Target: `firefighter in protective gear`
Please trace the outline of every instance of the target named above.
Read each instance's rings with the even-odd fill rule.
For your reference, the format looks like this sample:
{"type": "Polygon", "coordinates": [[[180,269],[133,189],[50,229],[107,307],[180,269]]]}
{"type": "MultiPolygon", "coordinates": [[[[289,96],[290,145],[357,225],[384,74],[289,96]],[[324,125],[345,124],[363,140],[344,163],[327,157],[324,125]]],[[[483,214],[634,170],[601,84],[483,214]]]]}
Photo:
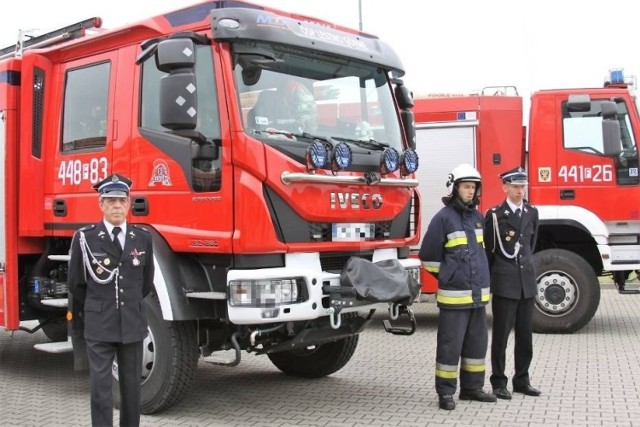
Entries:
{"type": "Polygon", "coordinates": [[[488,341],[486,306],[489,301],[489,268],[483,242],[483,228],[484,218],[476,208],[481,188],[481,175],[472,165],[462,164],[453,169],[448,177],[447,184],[448,194],[441,199],[445,205],[432,219],[423,239],[419,254],[425,269],[438,279],[437,304],[439,308],[435,384],[441,409],[451,410],[456,408],[453,398],[457,387],[458,371],[460,369],[460,399],[488,402],[496,402],[496,396],[483,390],[485,374],[485,358],[488,341]]]}

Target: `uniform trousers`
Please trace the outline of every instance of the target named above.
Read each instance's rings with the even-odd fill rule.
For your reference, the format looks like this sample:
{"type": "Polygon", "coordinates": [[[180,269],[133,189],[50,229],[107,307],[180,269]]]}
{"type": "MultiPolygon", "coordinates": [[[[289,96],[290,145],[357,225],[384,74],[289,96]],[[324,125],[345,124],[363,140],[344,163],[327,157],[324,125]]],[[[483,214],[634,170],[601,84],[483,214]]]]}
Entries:
{"type": "Polygon", "coordinates": [[[483,388],[485,373],[485,359],[488,343],[488,330],[486,316],[486,310],[483,306],[478,308],[460,309],[440,309],[438,319],[436,362],[436,377],[435,382],[436,390],[439,395],[453,395],[457,387],[457,371],[461,356],[462,362],[460,368],[460,389],[474,390],[483,388]]]}
{"type": "Polygon", "coordinates": [[[511,299],[493,295],[492,300],[493,323],[491,351],[492,373],[490,380],[494,389],[507,387],[508,379],[505,373],[505,355],[510,331],[514,329],[515,340],[514,351],[514,359],[515,371],[512,381],[513,387],[523,387],[530,384],[529,371],[533,353],[532,334],[532,318],[534,306],[534,298],[522,299],[511,299]]]}
{"type": "Polygon", "coordinates": [[[143,349],[141,341],[125,344],[86,340],[87,346],[87,352],[90,370],[91,400],[91,407],[92,427],[113,426],[113,418],[112,371],[114,356],[117,356],[118,366],[118,377],[120,388],[120,427],[128,427],[139,426],[140,420],[140,387],[143,349]]]}

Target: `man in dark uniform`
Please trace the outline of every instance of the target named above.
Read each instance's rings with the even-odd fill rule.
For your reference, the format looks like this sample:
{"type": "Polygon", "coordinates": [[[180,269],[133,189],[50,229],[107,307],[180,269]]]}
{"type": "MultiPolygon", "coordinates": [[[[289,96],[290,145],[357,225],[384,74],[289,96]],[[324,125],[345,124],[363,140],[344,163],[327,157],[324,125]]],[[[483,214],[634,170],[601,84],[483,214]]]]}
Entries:
{"type": "Polygon", "coordinates": [[[143,299],[152,289],[154,272],[153,253],[151,235],[144,228],[127,223],[126,219],[130,205],[129,194],[131,181],[121,175],[113,174],[93,187],[99,192],[99,206],[103,213],[103,220],[97,224],[84,227],[77,231],[73,238],[69,264],[68,285],[74,301],[75,320],[83,318],[91,386],[91,413],[93,426],[113,426],[112,367],[115,355],[118,363],[118,376],[121,396],[120,411],[120,426],[138,426],[140,421],[140,388],[143,342],[148,333],[143,299]]]}
{"type": "Polygon", "coordinates": [[[438,279],[437,303],[439,308],[437,341],[435,386],[439,397],[439,408],[452,411],[456,406],[453,397],[457,387],[458,369],[460,369],[460,399],[487,402],[496,402],[496,396],[483,390],[485,378],[485,361],[488,339],[488,331],[485,306],[489,301],[489,270],[485,251],[483,247],[483,216],[476,208],[482,180],[479,173],[472,165],[462,164],[452,170],[447,181],[448,195],[441,199],[445,205],[432,219],[425,234],[419,254],[425,269],[438,279]]]}
{"type": "Polygon", "coordinates": [[[515,328],[515,373],[512,380],[513,391],[536,397],[542,393],[530,384],[529,369],[533,354],[532,337],[532,318],[534,306],[534,298],[537,293],[535,267],[533,253],[535,247],[538,224],[538,211],[524,199],[528,182],[526,172],[519,167],[501,174],[506,199],[502,204],[489,209],[485,217],[485,246],[490,264],[493,322],[491,351],[492,373],[490,378],[494,393],[498,398],[508,400],[512,397],[507,388],[508,379],[505,374],[505,354],[510,331],[515,328]]]}

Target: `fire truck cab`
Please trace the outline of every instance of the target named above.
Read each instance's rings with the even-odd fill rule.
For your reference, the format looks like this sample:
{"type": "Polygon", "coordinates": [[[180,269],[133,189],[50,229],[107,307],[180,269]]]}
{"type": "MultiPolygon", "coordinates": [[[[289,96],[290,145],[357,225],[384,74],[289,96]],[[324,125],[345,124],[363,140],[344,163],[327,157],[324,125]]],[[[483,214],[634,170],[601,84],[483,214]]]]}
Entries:
{"type": "MultiPolygon", "coordinates": [[[[527,168],[529,176],[528,199],[539,210],[540,224],[536,249],[536,266],[539,285],[534,314],[534,330],[538,332],[574,332],[585,326],[596,312],[600,298],[599,275],[611,274],[620,292],[626,294],[639,293],[631,280],[640,266],[640,211],[634,202],[640,195],[637,146],[640,135],[640,124],[635,98],[620,72],[613,73],[602,88],[543,90],[532,94],[528,128],[523,126],[523,102],[514,87],[487,88],[478,96],[445,96],[415,100],[417,147],[423,165],[418,173],[423,206],[422,226],[424,230],[436,210],[440,207],[439,198],[443,194],[446,172],[462,160],[477,166],[483,177],[483,191],[480,208],[483,213],[504,199],[498,174],[521,164],[527,168]]],[[[438,285],[423,273],[422,286],[425,293],[434,293],[438,285]]]]}
{"type": "MultiPolygon", "coordinates": [[[[0,51],[0,326],[12,331],[24,328],[22,321],[35,320],[56,345],[40,344],[41,351],[69,351],[66,317],[69,298],[65,282],[71,237],[77,228],[101,220],[94,184],[115,172],[132,178],[130,222],[144,225],[153,236],[156,271],[153,294],[144,302],[150,328],[145,347],[142,386],[142,413],[158,412],[179,402],[194,376],[198,358],[230,349],[229,366],[238,365],[243,351],[267,355],[274,365],[287,374],[310,378],[330,375],[345,366],[357,348],[358,334],[370,322],[375,309],[389,309],[390,321],[402,316],[405,325],[384,324],[390,333],[411,334],[416,326],[409,307],[419,290],[420,263],[409,255],[409,246],[419,238],[419,216],[411,97],[402,82],[403,66],[393,49],[374,36],[308,17],[241,2],[211,1],[157,16],[122,28],[86,34],[88,29],[101,27],[99,18],[84,21],[0,51]]],[[[71,337],[78,367],[83,367],[81,337],[71,337]]]]}

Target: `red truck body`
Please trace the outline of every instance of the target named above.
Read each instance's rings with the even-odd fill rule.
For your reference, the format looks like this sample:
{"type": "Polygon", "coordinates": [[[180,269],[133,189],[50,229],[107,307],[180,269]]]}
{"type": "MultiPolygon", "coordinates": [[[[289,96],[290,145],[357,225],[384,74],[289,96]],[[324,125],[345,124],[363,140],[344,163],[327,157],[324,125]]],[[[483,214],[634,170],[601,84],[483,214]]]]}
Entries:
{"type": "MultiPolygon", "coordinates": [[[[635,99],[626,84],[613,82],[599,88],[537,91],[532,95],[528,127],[523,127],[523,104],[521,96],[505,94],[507,87],[490,94],[425,98],[415,100],[417,148],[422,164],[418,174],[422,199],[422,226],[424,231],[434,213],[441,205],[439,199],[445,191],[444,177],[457,163],[466,162],[476,166],[482,174],[483,184],[480,209],[483,213],[505,198],[498,175],[506,170],[521,165],[527,168],[529,176],[528,199],[540,211],[540,225],[536,256],[539,289],[534,316],[534,329],[541,332],[570,332],[580,329],[591,319],[599,303],[600,291],[597,276],[610,273],[622,293],[636,293],[626,286],[631,273],[640,267],[640,230],[638,207],[628,201],[638,197],[638,160],[636,144],[640,129],[635,99]]],[[[425,294],[437,292],[436,280],[422,272],[422,289],[425,294]]]]}
{"type": "MultiPolygon", "coordinates": [[[[67,339],[66,263],[71,236],[79,227],[98,221],[101,215],[93,185],[114,172],[132,179],[130,222],[145,225],[153,235],[156,267],[154,295],[146,301],[150,335],[143,371],[142,406],[145,413],[161,411],[179,401],[193,376],[198,357],[222,350],[233,350],[232,364],[239,364],[242,349],[265,354],[285,373],[306,377],[327,376],[345,365],[355,350],[358,336],[377,307],[389,308],[393,318],[408,312],[396,289],[417,282],[419,263],[409,256],[409,246],[419,239],[418,183],[414,176],[410,100],[401,80],[402,64],[392,49],[376,37],[307,17],[241,2],[214,1],[191,6],[117,29],[86,33],[101,22],[96,18],[58,30],[17,48],[0,51],[1,226],[0,231],[0,327],[17,331],[25,320],[38,320],[46,335],[64,345],[38,349],[62,352],[67,339]],[[377,290],[394,297],[365,298],[357,292],[368,280],[345,286],[341,273],[351,258],[391,262],[402,267],[404,278],[377,290]],[[314,95],[318,116],[315,126],[286,128],[300,118],[280,105],[260,105],[268,95],[282,95],[285,79],[296,81],[314,95]]],[[[407,334],[407,330],[390,328],[391,332],[407,334]]]]}

